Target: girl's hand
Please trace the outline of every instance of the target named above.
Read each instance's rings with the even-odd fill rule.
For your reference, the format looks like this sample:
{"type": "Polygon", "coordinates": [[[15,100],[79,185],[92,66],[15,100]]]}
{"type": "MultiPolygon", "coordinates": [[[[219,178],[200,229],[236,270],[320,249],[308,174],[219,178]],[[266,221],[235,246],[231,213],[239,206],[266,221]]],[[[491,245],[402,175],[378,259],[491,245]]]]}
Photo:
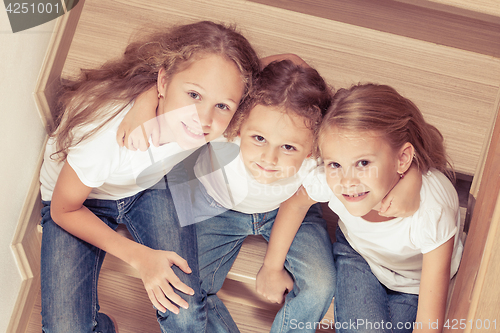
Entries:
{"type": "Polygon", "coordinates": [[[186,294],[190,295],[194,295],[194,290],[182,282],[175,274],[170,266],[175,265],[188,274],[192,272],[186,261],[174,252],[168,251],[155,250],[145,247],[137,259],[137,264],[133,265],[139,272],[145,288],[151,302],[159,311],[164,312],[168,310],[176,314],[179,314],[179,309],[174,303],[186,309],[188,308],[188,303],[174,292],[174,288],[186,294]]]}
{"type": "Polygon", "coordinates": [[[118,129],[116,138],[118,143],[121,147],[125,146],[129,149],[134,151],[138,149],[144,151],[148,149],[149,145],[148,141],[150,137],[154,146],[159,146],[160,131],[158,123],[156,119],[156,111],[158,104],[157,90],[155,85],[152,88],[138,96],[135,101],[131,109],[124,118],[118,129]]]}
{"type": "Polygon", "coordinates": [[[422,184],[422,176],[419,170],[415,167],[411,166],[406,173],[406,174],[386,196],[382,201],[381,207],[379,211],[379,215],[387,217],[407,217],[413,215],[418,209],[420,205],[420,191],[422,184]]]}
{"type": "Polygon", "coordinates": [[[293,289],[294,283],[292,278],[288,272],[283,268],[276,270],[263,265],[259,271],[256,278],[256,286],[257,292],[266,298],[271,302],[276,303],[282,303],[287,292],[293,289]]]}

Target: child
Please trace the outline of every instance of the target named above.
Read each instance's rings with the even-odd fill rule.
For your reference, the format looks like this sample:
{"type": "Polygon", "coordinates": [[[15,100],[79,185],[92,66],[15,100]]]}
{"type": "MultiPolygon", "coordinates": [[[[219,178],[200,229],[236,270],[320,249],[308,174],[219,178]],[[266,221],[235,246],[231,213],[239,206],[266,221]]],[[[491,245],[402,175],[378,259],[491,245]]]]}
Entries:
{"type": "Polygon", "coordinates": [[[97,296],[97,282],[105,251],[113,254],[138,270],[151,301],[156,308],[162,332],[204,332],[206,324],[205,309],[197,306],[204,295],[199,286],[195,226],[180,227],[169,185],[150,187],[162,181],[163,176],[199,146],[221,135],[228,125],[242,98],[251,88],[253,77],[259,70],[258,58],[247,40],[232,28],[206,21],[174,27],[165,33],[158,33],[143,41],[130,44],[121,59],[106,64],[100,69],[84,71],[81,78],[67,86],[61,100],[64,111],[59,126],[49,139],[41,172],[42,212],[43,233],[41,267],[43,331],[48,332],[116,332],[109,317],[99,311],[97,296]],[[130,109],[135,98],[140,94],[154,89],[159,97],[157,113],[163,130],[159,139],[159,147],[151,147],[148,152],[132,151],[119,147],[115,141],[118,125],[130,109]],[[124,223],[137,242],[132,241],[114,232],[119,223],[124,223]],[[178,306],[188,309],[179,312],[178,306]],[[161,167],[157,168],[155,162],[160,162],[161,167]]]}
{"type": "MultiPolygon", "coordinates": [[[[197,224],[201,286],[207,292],[209,332],[239,332],[225,306],[216,294],[220,289],[247,235],[260,235],[269,240],[279,205],[295,193],[306,176],[318,166],[314,154],[314,138],[324,113],[330,104],[330,90],[319,74],[313,68],[296,65],[287,60],[271,63],[259,74],[253,92],[245,104],[241,115],[233,120],[237,123],[233,132],[227,133],[227,139],[239,145],[241,150],[239,156],[223,168],[211,173],[207,171],[222,163],[224,151],[210,150],[201,153],[195,171],[200,183],[195,193],[194,213],[197,224]]],[[[288,248],[283,255],[280,268],[274,269],[273,263],[265,261],[258,275],[257,290],[271,301],[284,304],[276,316],[270,332],[289,332],[306,325],[300,332],[315,332],[314,324],[323,318],[332,300],[335,286],[335,271],[331,249],[331,243],[319,206],[314,205],[296,228],[282,231],[290,236],[287,243],[281,243],[288,248]],[[265,280],[259,285],[261,275],[272,276],[271,281],[265,280]],[[272,282],[273,287],[271,292],[266,291],[266,286],[272,282]]]]}
{"type": "MultiPolygon", "coordinates": [[[[319,74],[313,69],[296,65],[289,60],[278,62],[273,62],[264,68],[257,79],[255,89],[243,108],[244,112],[236,120],[235,130],[227,134],[228,140],[234,140],[241,148],[240,155],[223,168],[211,173],[213,161],[221,160],[225,151],[208,150],[200,154],[195,172],[201,183],[195,192],[194,212],[197,225],[201,287],[207,292],[208,332],[239,332],[227,309],[217,295],[247,235],[259,234],[268,240],[279,204],[295,193],[305,176],[316,167],[316,160],[312,158],[314,133],[330,102],[330,90],[319,74]]],[[[291,330],[290,320],[321,319],[327,310],[334,291],[334,281],[318,278],[317,272],[320,268],[330,275],[335,274],[329,236],[317,205],[309,212],[289,252],[286,264],[288,272],[284,272],[288,291],[284,305],[275,318],[271,332],[286,332],[291,330]]],[[[276,302],[281,303],[285,293],[284,288],[276,302]]]]}
{"type": "Polygon", "coordinates": [[[458,197],[451,183],[443,173],[447,173],[447,162],[442,136],[436,128],[425,122],[421,113],[413,103],[400,95],[390,86],[367,84],[338,91],[322,124],[318,137],[320,152],[325,165],[314,172],[303,183],[305,189],[282,205],[275,225],[298,224],[310,205],[317,201],[329,201],[328,205],[340,218],[333,252],[337,271],[337,285],[335,301],[335,326],[338,332],[383,332],[442,331],[449,281],[458,268],[462,249],[457,231],[460,223],[458,197]],[[380,217],[375,211],[380,202],[414,164],[421,173],[422,183],[419,209],[407,218],[380,217]]]}

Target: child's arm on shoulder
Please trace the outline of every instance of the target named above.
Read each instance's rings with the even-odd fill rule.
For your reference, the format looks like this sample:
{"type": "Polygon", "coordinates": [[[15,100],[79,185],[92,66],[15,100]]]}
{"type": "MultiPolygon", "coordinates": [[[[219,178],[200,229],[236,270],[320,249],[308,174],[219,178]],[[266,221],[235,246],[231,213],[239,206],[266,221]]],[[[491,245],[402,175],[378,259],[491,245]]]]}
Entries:
{"type": "Polygon", "coordinates": [[[156,119],[156,111],[158,104],[158,94],[156,85],[142,93],[135,99],[134,104],[121,123],[118,129],[116,138],[118,143],[121,147],[126,146],[128,149],[135,150],[139,149],[144,152],[149,146],[148,140],[151,135],[153,145],[158,146],[159,142],[160,132],[158,123],[156,119]]]}
{"type": "Polygon", "coordinates": [[[293,289],[293,280],[284,267],[285,259],[291,244],[299,228],[311,205],[315,203],[308,195],[304,188],[301,186],[296,194],[281,204],[272,229],[266,253],[263,264],[257,275],[256,282],[257,291],[272,302],[281,303],[284,298],[285,292],[293,289]]]}
{"type": "Polygon", "coordinates": [[[180,281],[171,268],[172,265],[176,265],[186,273],[192,272],[186,261],[175,253],[168,251],[156,251],[122,236],[110,228],[91,211],[83,205],[92,189],[81,182],[73,168],[66,162],[61,171],[56,184],[51,202],[51,216],[56,223],[71,234],[123,260],[139,271],[151,302],[157,309],[163,312],[167,309],[175,313],[179,312],[178,308],[172,302],[186,308],[189,304],[173,291],[173,287],[184,293],[192,295],[194,293],[192,289],[180,281]]]}
{"type": "Polygon", "coordinates": [[[262,70],[265,67],[270,63],[274,61],[289,60],[293,62],[294,64],[299,65],[303,67],[310,67],[304,60],[295,54],[289,53],[285,54],[280,54],[268,56],[260,59],[261,67],[262,70]]]}
{"type": "Polygon", "coordinates": [[[418,209],[420,205],[420,191],[422,184],[422,175],[418,168],[412,165],[408,170],[405,175],[387,195],[382,201],[381,207],[379,211],[379,215],[389,217],[407,217],[413,215],[418,209]]]}
{"type": "Polygon", "coordinates": [[[451,239],[434,250],[423,255],[423,263],[416,321],[416,325],[413,332],[441,332],[443,328],[443,324],[445,316],[446,305],[450,280],[450,272],[451,260],[454,244],[454,236],[451,239]],[[435,323],[438,322],[438,327],[430,327],[429,323],[435,323]]]}

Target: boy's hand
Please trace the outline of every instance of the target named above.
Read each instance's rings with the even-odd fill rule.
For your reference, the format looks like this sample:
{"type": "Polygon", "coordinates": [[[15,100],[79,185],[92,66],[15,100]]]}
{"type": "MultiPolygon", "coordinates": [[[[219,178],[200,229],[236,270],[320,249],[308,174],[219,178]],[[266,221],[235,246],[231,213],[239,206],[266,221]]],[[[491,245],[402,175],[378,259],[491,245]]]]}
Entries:
{"type": "Polygon", "coordinates": [[[287,271],[283,268],[276,270],[263,265],[259,271],[256,278],[256,286],[257,292],[266,298],[271,302],[276,303],[282,303],[287,292],[292,290],[294,285],[293,279],[287,271]]]}
{"type": "Polygon", "coordinates": [[[194,290],[185,284],[176,276],[171,267],[174,264],[187,274],[192,272],[186,261],[174,252],[169,251],[153,250],[149,248],[145,248],[145,250],[138,254],[136,267],[139,272],[145,288],[151,302],[159,311],[164,312],[168,310],[176,314],[180,313],[176,304],[187,309],[189,304],[174,292],[174,288],[188,295],[194,295],[194,290]]]}
{"type": "Polygon", "coordinates": [[[159,125],[156,118],[156,112],[159,102],[157,89],[156,85],[142,93],[136,98],[132,107],[125,116],[118,129],[116,139],[120,147],[126,146],[128,149],[135,150],[139,149],[143,151],[147,150],[149,146],[149,138],[151,137],[154,146],[159,146],[160,132],[159,125]]]}
{"type": "Polygon", "coordinates": [[[119,126],[117,133],[117,142],[122,147],[124,146],[131,150],[136,151],[137,149],[144,151],[148,149],[149,145],[149,138],[151,137],[152,142],[155,147],[159,147],[160,131],[158,122],[155,117],[138,126],[134,127],[138,120],[132,121],[127,118],[128,114],[119,126]]]}

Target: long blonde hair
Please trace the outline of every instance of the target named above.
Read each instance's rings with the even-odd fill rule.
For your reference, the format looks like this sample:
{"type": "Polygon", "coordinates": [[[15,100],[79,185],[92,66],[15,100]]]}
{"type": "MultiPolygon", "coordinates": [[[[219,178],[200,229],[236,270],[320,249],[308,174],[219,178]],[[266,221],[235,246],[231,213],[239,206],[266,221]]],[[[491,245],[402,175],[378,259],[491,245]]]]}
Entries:
{"type": "Polygon", "coordinates": [[[365,84],[359,84],[347,89],[339,89],[333,98],[332,105],[324,119],[319,132],[319,141],[323,140],[330,128],[335,127],[343,129],[362,131],[375,131],[383,134],[385,138],[392,148],[396,150],[400,148],[407,142],[411,143],[415,149],[414,163],[423,174],[433,167],[454,179],[454,171],[445,151],[443,137],[437,128],[425,121],[422,114],[415,104],[408,99],[402,96],[393,88],[387,85],[365,84]]]}
{"type": "Polygon", "coordinates": [[[151,35],[146,39],[129,44],[121,58],[104,64],[100,69],[84,69],[77,80],[64,83],[59,99],[58,109],[62,111],[56,120],[59,125],[51,135],[56,137],[57,148],[55,153],[61,161],[65,159],[69,148],[89,138],[123,110],[132,100],[156,84],[159,70],[164,67],[167,78],[186,68],[200,56],[212,54],[220,55],[235,63],[241,74],[241,78],[245,85],[244,97],[251,90],[254,78],[259,70],[259,59],[248,41],[232,27],[208,21],[204,21],[191,24],[175,26],[165,32],[158,32],[151,35]],[[92,128],[76,138],[73,130],[89,124],[98,124],[92,128]]]}

